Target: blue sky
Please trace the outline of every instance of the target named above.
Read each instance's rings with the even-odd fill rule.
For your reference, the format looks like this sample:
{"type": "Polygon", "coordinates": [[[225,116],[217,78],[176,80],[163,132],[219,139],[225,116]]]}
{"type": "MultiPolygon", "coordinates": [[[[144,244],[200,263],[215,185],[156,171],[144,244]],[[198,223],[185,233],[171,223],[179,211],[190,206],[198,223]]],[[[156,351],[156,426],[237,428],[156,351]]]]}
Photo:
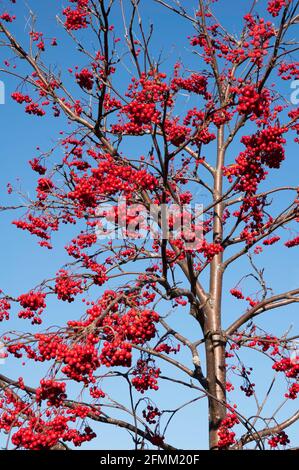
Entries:
{"type": "MultiPolygon", "coordinates": [[[[67,128],[62,119],[45,118],[39,119],[28,116],[9,98],[17,83],[9,76],[0,75],[6,86],[6,104],[0,106],[1,140],[0,205],[14,205],[19,203],[18,195],[6,196],[6,186],[8,182],[21,187],[23,192],[33,195],[36,180],[27,161],[36,156],[36,147],[40,146],[44,150],[51,148],[61,128],[67,128]]],[[[52,252],[38,248],[35,238],[16,229],[11,223],[18,213],[4,212],[1,216],[0,262],[2,267],[0,275],[0,288],[14,296],[28,291],[42,280],[53,275],[68,259],[63,247],[73,234],[70,228],[54,237],[55,248],[52,252]]],[[[191,54],[187,36],[192,36],[193,32],[188,23],[158,6],[152,1],[142,0],[144,24],[153,22],[155,26],[152,45],[152,51],[161,52],[167,72],[180,56],[191,70],[200,70],[202,65],[197,57],[191,54]]],[[[76,64],[84,65],[84,60],[76,55],[72,43],[55,23],[55,14],[67,3],[56,0],[29,0],[25,3],[38,15],[38,30],[44,31],[46,37],[57,37],[60,44],[57,49],[52,48],[47,56],[47,61],[66,73],[67,68],[76,64]]],[[[256,259],[257,265],[265,267],[265,277],[275,293],[298,287],[299,276],[298,249],[289,250],[272,247],[256,259]]],[[[187,408],[175,417],[168,433],[167,442],[185,448],[207,448],[206,402],[201,399],[197,404],[187,408]]],[[[248,273],[248,264],[243,260],[236,267],[229,269],[225,276],[224,299],[224,326],[228,325],[241,313],[240,304],[228,294],[229,289],[238,283],[243,274],[248,273]]],[[[272,311],[259,320],[259,325],[274,334],[281,335],[292,325],[294,335],[298,326],[298,309],[294,305],[283,310],[272,311]]],[[[239,17],[247,11],[249,1],[220,0],[215,11],[232,33],[237,33],[240,26],[239,17]]],[[[130,443],[126,433],[106,425],[96,426],[98,438],[86,447],[99,449],[114,448],[127,448],[130,443]]],[[[45,317],[45,325],[62,324],[68,319],[80,317],[83,305],[79,302],[69,305],[50,301],[45,317]]],[[[273,175],[272,183],[298,185],[298,148],[290,142],[287,148],[287,159],[281,171],[273,175]]],[[[194,397],[194,392],[188,392],[183,388],[170,387],[161,381],[160,398],[158,402],[162,408],[172,408],[194,397]]],[[[244,356],[248,364],[254,367],[254,381],[260,393],[265,393],[269,382],[264,380],[266,366],[271,378],[270,364],[254,353],[246,352],[244,356]]],[[[19,21],[13,28],[26,44],[28,32],[26,21],[29,9],[20,0],[14,8],[19,21]]],[[[181,328],[183,317],[185,331],[194,339],[201,336],[197,325],[190,319],[184,318],[181,310],[171,323],[177,328],[181,328]]],[[[253,399],[245,399],[236,386],[235,396],[241,412],[254,413],[253,399]]],[[[9,359],[0,371],[15,377],[21,375],[19,364],[9,359]]],[[[115,383],[114,378],[107,389],[120,400],[126,395],[126,387],[115,383]]],[[[282,380],[275,391],[271,405],[274,409],[284,392],[284,385],[282,380]]],[[[36,385],[38,377],[33,367],[25,374],[30,384],[36,385]]],[[[120,86],[126,87],[128,80],[127,71],[123,68],[119,74],[120,86]]],[[[275,202],[277,211],[287,203],[284,196],[275,202]]],[[[237,155],[241,145],[237,144],[231,148],[231,160],[237,155]]],[[[115,13],[116,32],[122,21],[118,9],[115,13]]],[[[246,293],[255,292],[257,287],[247,281],[246,293]]],[[[289,99],[290,89],[285,86],[281,88],[285,99],[289,99]]],[[[19,328],[23,325],[12,319],[8,328],[19,328]]],[[[126,147],[126,152],[136,152],[133,141],[126,147]]],[[[299,425],[293,427],[290,436],[298,435],[299,425]]],[[[4,51],[0,49],[0,61],[11,58],[4,55],[4,51]]],[[[294,402],[287,405],[290,411],[297,408],[294,402]]],[[[192,1],[183,1],[183,5],[197,4],[192,1]]],[[[182,102],[182,111],[188,106],[182,102]]],[[[285,417],[284,411],[276,417],[285,417]]],[[[1,329],[7,328],[5,324],[0,324],[1,329]]],[[[10,2],[2,0],[1,6],[10,2]]],[[[288,235],[283,232],[283,238],[288,239],[288,235]]]]}

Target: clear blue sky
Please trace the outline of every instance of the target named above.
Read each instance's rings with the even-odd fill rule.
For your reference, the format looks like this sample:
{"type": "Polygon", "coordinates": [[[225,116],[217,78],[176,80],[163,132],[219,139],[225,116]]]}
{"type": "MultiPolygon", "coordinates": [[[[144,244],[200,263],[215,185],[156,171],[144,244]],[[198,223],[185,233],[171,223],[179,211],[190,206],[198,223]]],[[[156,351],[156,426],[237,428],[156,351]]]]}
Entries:
{"type": "MultiPolygon", "coordinates": [[[[16,83],[11,77],[0,75],[6,86],[6,104],[0,106],[1,140],[0,205],[18,204],[18,195],[6,196],[6,183],[19,184],[23,192],[33,195],[36,179],[27,162],[36,155],[36,145],[46,150],[52,146],[60,129],[66,127],[60,119],[45,118],[41,119],[29,117],[9,97],[15,89],[16,83]]],[[[55,248],[52,252],[38,247],[33,237],[16,229],[11,222],[18,214],[1,212],[0,253],[1,270],[0,277],[0,288],[14,296],[28,291],[42,280],[53,275],[68,259],[63,247],[72,234],[69,228],[54,238],[55,248]]],[[[145,24],[152,21],[156,25],[151,49],[157,52],[162,51],[166,72],[180,57],[185,58],[191,69],[199,70],[202,66],[198,58],[191,54],[187,36],[194,34],[188,23],[158,6],[151,0],[141,1],[145,24]]],[[[71,42],[60,30],[55,23],[55,16],[65,2],[54,0],[27,0],[25,8],[20,0],[14,8],[18,17],[18,23],[14,28],[20,38],[27,42],[28,29],[25,22],[28,17],[28,5],[38,16],[38,30],[44,31],[45,36],[56,36],[62,45],[56,49],[52,48],[47,57],[48,62],[64,70],[79,62],[71,42]]],[[[202,400],[179,414],[174,419],[166,438],[170,444],[184,448],[207,448],[207,436],[206,403],[202,400]]],[[[274,246],[257,258],[257,264],[265,267],[265,277],[275,293],[298,287],[299,278],[298,249],[277,251],[274,246]]],[[[294,334],[298,325],[298,308],[292,306],[285,310],[269,313],[259,320],[259,325],[274,334],[281,335],[292,325],[294,334]]],[[[227,293],[248,271],[246,262],[240,262],[238,266],[228,271],[225,279],[224,314],[224,327],[241,313],[240,304],[227,293]]],[[[126,448],[131,445],[126,433],[106,425],[96,426],[98,438],[86,447],[99,449],[126,448]]],[[[220,0],[216,10],[218,15],[230,29],[232,33],[238,32],[240,15],[247,11],[250,1],[220,0]]],[[[77,318],[83,313],[80,302],[68,305],[51,301],[44,317],[45,325],[62,324],[70,318],[77,318]]],[[[298,148],[290,142],[288,146],[288,157],[281,171],[272,177],[278,183],[298,185],[298,148]]],[[[196,395],[183,388],[170,387],[161,381],[160,398],[157,402],[162,403],[161,408],[174,408],[196,395]]],[[[243,356],[248,364],[254,367],[254,381],[260,393],[265,393],[269,381],[265,381],[265,366],[271,378],[270,364],[257,355],[248,352],[243,356]]],[[[253,399],[244,399],[236,384],[235,400],[239,403],[240,412],[245,410],[247,415],[255,412],[253,399]]],[[[19,363],[9,359],[4,366],[0,366],[0,371],[15,377],[21,375],[19,363]]],[[[184,319],[184,328],[191,337],[201,337],[197,325],[184,319]]],[[[125,387],[110,383],[110,394],[120,399],[126,392],[125,387]]],[[[275,392],[271,405],[274,409],[285,390],[281,381],[275,392]]],[[[26,375],[29,384],[36,385],[38,377],[33,367],[26,375]]],[[[26,328],[25,324],[12,319],[8,328],[26,328]]],[[[125,69],[120,75],[121,85],[126,86],[128,79],[125,69]]],[[[116,10],[115,22],[116,31],[121,23],[120,10],[116,10]]],[[[173,326],[181,327],[181,318],[178,314],[173,321],[173,326]]],[[[289,100],[290,90],[286,87],[281,89],[285,98],[289,100]]],[[[256,287],[248,281],[247,292],[256,292],[256,287]]],[[[239,149],[238,145],[231,148],[232,160],[239,149]]],[[[196,5],[196,1],[184,0],[183,5],[196,5]]],[[[277,201],[277,209],[285,204],[285,198],[277,201]]],[[[299,429],[298,424],[289,435],[295,436],[299,429]]],[[[0,63],[7,58],[0,49],[0,63]]],[[[297,404],[291,402],[287,407],[294,410],[297,404]]],[[[127,151],[137,152],[132,143],[127,151]]],[[[6,329],[8,324],[2,323],[0,329],[6,329]]],[[[277,415],[278,419],[285,416],[283,412],[277,415]]],[[[283,233],[284,239],[289,238],[283,233]]]]}

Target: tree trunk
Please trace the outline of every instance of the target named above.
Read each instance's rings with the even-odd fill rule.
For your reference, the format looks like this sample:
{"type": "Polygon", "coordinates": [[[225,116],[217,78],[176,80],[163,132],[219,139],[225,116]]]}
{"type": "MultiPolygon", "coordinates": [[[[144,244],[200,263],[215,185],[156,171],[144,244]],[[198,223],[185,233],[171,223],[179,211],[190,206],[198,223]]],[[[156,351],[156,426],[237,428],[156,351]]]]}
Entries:
{"type": "MultiPolygon", "coordinates": [[[[207,376],[209,387],[209,433],[210,449],[216,449],[219,440],[218,431],[220,425],[226,414],[226,408],[223,403],[226,397],[226,391],[225,384],[226,380],[225,357],[225,341],[222,334],[221,306],[222,298],[223,270],[223,256],[221,252],[211,261],[210,276],[210,311],[205,323],[207,376]]],[[[225,155],[224,142],[224,129],[222,125],[218,131],[217,160],[216,173],[214,179],[214,192],[213,197],[215,202],[213,228],[213,237],[214,243],[221,243],[223,239],[223,204],[221,200],[223,192],[223,168],[225,155]]]]}

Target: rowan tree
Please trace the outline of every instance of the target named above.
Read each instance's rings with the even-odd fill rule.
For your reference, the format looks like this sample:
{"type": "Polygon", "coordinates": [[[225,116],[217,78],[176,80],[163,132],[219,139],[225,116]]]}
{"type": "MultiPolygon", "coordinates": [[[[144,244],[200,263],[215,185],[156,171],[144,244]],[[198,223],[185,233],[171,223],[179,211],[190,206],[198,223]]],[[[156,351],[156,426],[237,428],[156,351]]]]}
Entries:
{"type": "Polygon", "coordinates": [[[181,1],[149,0],[145,3],[168,13],[168,22],[174,22],[174,43],[177,24],[187,23],[190,33],[186,39],[186,58],[178,56],[175,65],[167,66],[159,50],[152,46],[152,37],[163,34],[143,18],[144,0],[68,0],[63,7],[51,6],[61,28],[61,37],[50,37],[39,28],[39,12],[29,13],[23,35],[17,27],[25,22],[14,0],[1,5],[0,36],[3,80],[16,83],[11,97],[32,120],[42,119],[46,127],[54,115],[62,129],[48,152],[38,148],[29,161],[36,183],[36,195],[28,196],[9,183],[12,203],[1,210],[19,211],[12,224],[37,238],[38,250],[52,250],[55,259],[55,240],[65,232],[75,234],[65,247],[70,262],[61,266],[57,256],[57,272],[27,292],[1,292],[0,304],[1,339],[5,347],[6,363],[17,360],[20,377],[0,374],[0,425],[9,447],[34,450],[76,447],[93,440],[97,444],[97,430],[105,431],[104,423],[129,431],[135,448],[156,447],[167,450],[174,447],[166,436],[173,418],[188,406],[195,407],[206,400],[207,412],[198,424],[199,430],[208,421],[210,449],[285,448],[299,444],[288,439],[287,429],[299,420],[295,400],[299,391],[296,332],[289,331],[288,308],[299,300],[299,286],[287,291],[274,291],[268,283],[264,255],[289,257],[291,264],[298,249],[299,186],[290,184],[285,169],[295,159],[293,142],[298,142],[299,108],[290,102],[291,82],[299,78],[295,35],[299,2],[294,0],[244,1],[248,14],[239,18],[240,24],[228,30],[220,15],[230,2],[218,0],[181,1]],[[82,316],[43,328],[43,321],[52,317],[48,303],[54,298],[61,303],[79,303],[82,316]],[[168,236],[150,236],[149,213],[154,211],[158,233],[163,227],[163,209],[174,205],[181,210],[168,218],[168,236]],[[128,395],[119,403],[107,389],[110,383],[124,382],[128,395]],[[166,410],[160,404],[159,386],[167,387],[170,401],[175,396],[176,406],[166,410]],[[262,360],[265,396],[254,382],[255,369],[262,360]],[[121,231],[122,237],[99,236],[106,222],[121,231]],[[185,215],[191,225],[177,236],[173,227],[185,215]],[[77,63],[62,38],[66,36],[77,53],[77,63]],[[237,283],[227,288],[227,274],[233,273],[237,283]],[[274,334],[278,317],[283,319],[285,328],[274,334]],[[32,363],[38,376],[38,387],[31,382],[32,363]],[[10,320],[18,318],[19,331],[11,331],[10,320]],[[277,409],[270,392],[283,403],[277,409]],[[259,324],[265,316],[268,329],[259,324]],[[247,400],[237,400],[243,392],[247,400]]]}

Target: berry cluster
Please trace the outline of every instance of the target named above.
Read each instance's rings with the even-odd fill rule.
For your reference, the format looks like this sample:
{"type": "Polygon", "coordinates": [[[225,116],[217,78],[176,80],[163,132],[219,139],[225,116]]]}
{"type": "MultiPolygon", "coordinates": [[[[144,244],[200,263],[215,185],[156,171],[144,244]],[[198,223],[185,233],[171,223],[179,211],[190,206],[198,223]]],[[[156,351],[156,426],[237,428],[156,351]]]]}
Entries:
{"type": "Polygon", "coordinates": [[[299,236],[296,236],[295,238],[286,242],[285,245],[286,247],[291,248],[299,245],[299,236]]]}
{"type": "Polygon", "coordinates": [[[46,173],[46,168],[40,164],[40,160],[36,158],[33,158],[35,159],[29,161],[29,163],[33,171],[37,172],[38,174],[43,175],[46,173]]]}
{"type": "MultiPolygon", "coordinates": [[[[79,339],[76,339],[72,342],[64,341],[58,334],[37,334],[36,336],[38,353],[37,353],[25,345],[25,349],[28,355],[36,361],[42,362],[51,360],[55,360],[63,365],[61,371],[68,377],[73,380],[87,384],[94,381],[93,374],[100,365],[99,357],[96,345],[100,339],[95,335],[90,333],[79,339]]],[[[11,348],[9,352],[14,352],[11,348]]],[[[16,353],[19,351],[16,349],[16,353]]]]}
{"type": "Polygon", "coordinates": [[[66,29],[71,30],[78,30],[83,28],[87,28],[88,24],[88,20],[89,12],[88,8],[89,0],[68,0],[73,3],[77,3],[77,8],[75,9],[68,7],[63,10],[63,14],[66,16],[65,25],[66,29]]]}
{"type": "Polygon", "coordinates": [[[55,288],[55,292],[58,298],[64,301],[68,301],[69,303],[73,302],[76,295],[83,292],[81,279],[70,275],[66,270],[60,270],[56,277],[55,288]]]}
{"type": "Polygon", "coordinates": [[[219,439],[218,444],[218,448],[224,450],[224,449],[228,449],[231,445],[235,444],[235,433],[230,429],[233,427],[237,424],[239,423],[239,419],[235,413],[228,413],[226,417],[222,421],[218,431],[218,435],[219,439]]]}
{"type": "Polygon", "coordinates": [[[45,294],[41,292],[34,292],[32,291],[28,293],[20,295],[18,299],[18,300],[23,308],[28,308],[31,310],[35,311],[39,309],[44,308],[46,307],[45,300],[46,294],[45,294]]]}
{"type": "Polygon", "coordinates": [[[287,398],[293,400],[297,399],[297,397],[299,393],[299,383],[296,383],[292,384],[288,391],[289,392],[285,394],[286,399],[287,398]]]}
{"type": "Polygon", "coordinates": [[[0,15],[0,19],[4,20],[3,21],[11,23],[12,22],[16,19],[16,16],[14,15],[11,16],[9,13],[5,12],[4,13],[0,15]]]}
{"type": "Polygon", "coordinates": [[[148,423],[151,424],[156,424],[157,422],[157,417],[158,419],[161,415],[161,413],[156,406],[155,409],[153,406],[149,405],[148,405],[146,409],[142,411],[143,416],[148,423]]]}
{"type": "Polygon", "coordinates": [[[105,341],[102,348],[100,358],[101,362],[107,367],[120,366],[127,367],[131,367],[132,355],[132,345],[129,343],[124,341],[119,338],[111,341],[105,341]]]}
{"type": "Polygon", "coordinates": [[[149,360],[145,360],[139,359],[137,365],[133,372],[134,377],[132,380],[132,384],[136,389],[138,391],[142,393],[142,394],[149,389],[155,390],[159,390],[157,379],[160,374],[160,368],[155,369],[154,366],[149,366],[149,360]]]}
{"type": "Polygon", "coordinates": [[[230,290],[231,295],[232,295],[238,299],[242,300],[243,299],[245,298],[242,292],[238,289],[235,288],[230,290]]]}
{"type": "Polygon", "coordinates": [[[92,90],[94,82],[92,72],[90,71],[86,68],[85,68],[80,71],[81,72],[76,73],[76,76],[77,82],[81,88],[82,88],[89,91],[92,90]]]}
{"type": "Polygon", "coordinates": [[[277,371],[285,373],[286,377],[296,379],[299,375],[299,363],[298,359],[296,360],[291,359],[291,358],[286,357],[284,358],[283,358],[279,361],[275,362],[272,368],[277,371]]]}
{"type": "Polygon", "coordinates": [[[279,444],[280,445],[285,446],[290,443],[290,441],[287,435],[284,431],[281,431],[275,436],[268,440],[268,443],[271,448],[277,448],[279,444]]]}
{"type": "Polygon", "coordinates": [[[152,124],[159,124],[160,121],[161,111],[156,108],[160,103],[163,110],[165,105],[170,105],[172,102],[168,85],[163,81],[167,76],[154,70],[147,74],[142,73],[139,80],[133,78],[127,94],[128,97],[131,98],[131,102],[121,108],[120,116],[125,115],[129,120],[129,122],[111,126],[114,133],[118,133],[136,135],[141,134],[152,129],[152,124]]]}
{"type": "Polygon", "coordinates": [[[11,306],[8,300],[4,299],[0,299],[0,322],[4,320],[8,320],[9,318],[9,312],[11,308],[11,306]]]}
{"type": "Polygon", "coordinates": [[[268,117],[269,113],[269,108],[270,98],[268,90],[263,90],[260,94],[255,85],[248,84],[238,88],[232,87],[231,91],[236,93],[239,99],[237,107],[237,111],[242,115],[248,115],[253,114],[253,120],[263,115],[268,117]]]}
{"type": "Polygon", "coordinates": [[[46,306],[45,299],[47,294],[40,292],[35,292],[31,291],[30,293],[19,295],[18,301],[25,310],[20,311],[18,315],[20,319],[21,318],[28,319],[32,319],[32,324],[40,324],[41,320],[39,316],[43,311],[46,306]]]}
{"type": "Polygon", "coordinates": [[[207,84],[208,86],[207,78],[204,76],[196,74],[192,74],[189,78],[185,79],[178,77],[174,78],[171,83],[171,89],[175,92],[181,90],[185,90],[196,94],[203,95],[206,99],[210,99],[210,95],[207,91],[207,84]]]}
{"type": "Polygon", "coordinates": [[[273,17],[277,17],[279,15],[282,8],[287,5],[287,0],[269,0],[267,9],[268,11],[273,17]]]}
{"type": "Polygon", "coordinates": [[[65,393],[66,389],[66,384],[62,382],[58,382],[51,379],[46,380],[45,378],[40,381],[40,386],[36,390],[36,401],[40,404],[43,400],[47,400],[47,406],[59,406],[63,401],[67,397],[65,393]]]}

